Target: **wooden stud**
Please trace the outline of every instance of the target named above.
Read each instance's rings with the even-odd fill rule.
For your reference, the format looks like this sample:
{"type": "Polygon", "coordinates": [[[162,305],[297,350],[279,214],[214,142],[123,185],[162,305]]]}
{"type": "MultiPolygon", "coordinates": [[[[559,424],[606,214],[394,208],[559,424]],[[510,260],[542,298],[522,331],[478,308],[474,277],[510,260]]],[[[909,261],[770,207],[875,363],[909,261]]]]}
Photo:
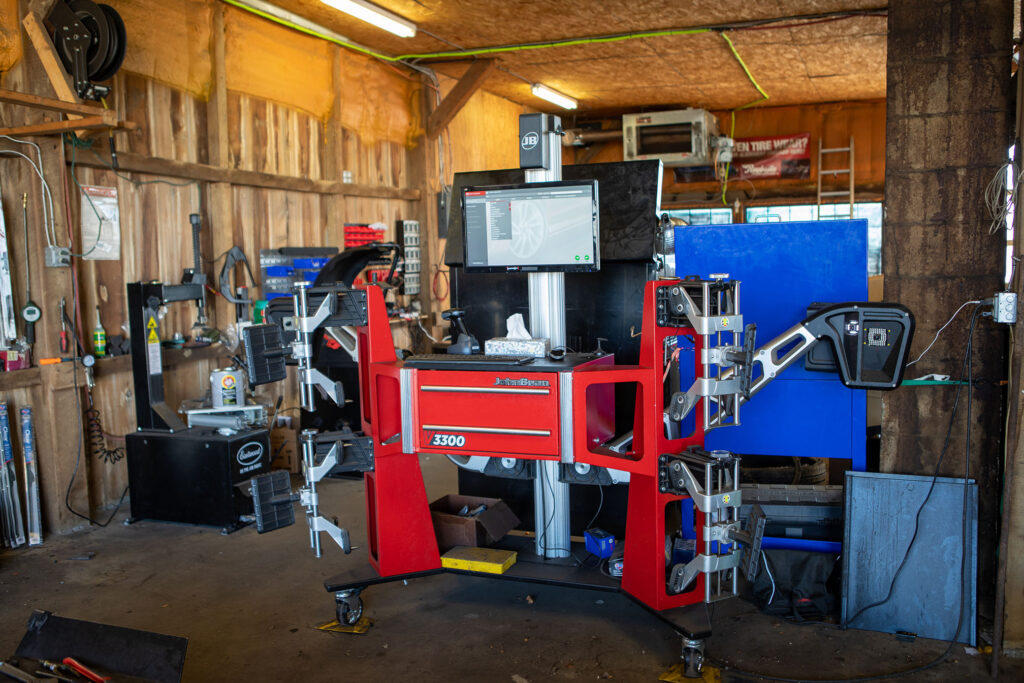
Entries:
{"type": "MultiPolygon", "coordinates": [[[[33,11],[29,11],[23,20],[23,25],[39,57],[47,77],[59,99],[68,102],[78,102],[68,76],[60,62],[55,50],[38,14],[33,11]]],[[[68,118],[77,118],[74,114],[68,118]]]]}
{"type": "MultiPolygon", "coordinates": [[[[217,2],[212,7],[210,46],[212,74],[211,94],[207,107],[207,142],[210,165],[224,169],[231,168],[229,136],[228,97],[226,76],[225,19],[224,4],[217,2]]],[[[207,193],[207,206],[208,228],[212,234],[212,259],[227,251],[235,244],[234,193],[230,183],[220,181],[211,183],[207,193]]],[[[210,297],[211,308],[214,312],[214,321],[222,328],[235,321],[235,307],[222,297],[210,297]]],[[[214,272],[209,279],[216,289],[218,272],[214,272]]]]}
{"type": "Polygon", "coordinates": [[[430,115],[427,122],[427,139],[436,139],[480,87],[484,79],[495,66],[495,60],[489,59],[474,60],[466,72],[441,103],[430,115]]]}
{"type": "MultiPolygon", "coordinates": [[[[342,126],[343,53],[341,46],[333,46],[332,51],[332,101],[330,114],[324,126],[324,154],[321,160],[323,179],[330,181],[342,181],[344,171],[343,154],[344,132],[342,126]]],[[[344,249],[344,224],[346,220],[346,203],[343,195],[329,195],[322,198],[322,213],[326,220],[321,240],[324,245],[338,245],[339,249],[344,249]]]]}

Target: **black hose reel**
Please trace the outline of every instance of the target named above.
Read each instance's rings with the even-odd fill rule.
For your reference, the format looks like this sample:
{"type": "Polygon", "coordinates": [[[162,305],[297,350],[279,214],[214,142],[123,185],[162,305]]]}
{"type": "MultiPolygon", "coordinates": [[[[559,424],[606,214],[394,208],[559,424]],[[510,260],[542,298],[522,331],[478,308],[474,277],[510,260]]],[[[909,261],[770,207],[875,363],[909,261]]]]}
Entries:
{"type": "Polygon", "coordinates": [[[66,71],[72,76],[76,93],[81,99],[99,100],[109,94],[111,87],[97,84],[112,78],[120,68],[124,60],[126,44],[126,30],[122,18],[112,7],[89,0],[56,0],[46,19],[46,25],[59,57],[66,71]]]}

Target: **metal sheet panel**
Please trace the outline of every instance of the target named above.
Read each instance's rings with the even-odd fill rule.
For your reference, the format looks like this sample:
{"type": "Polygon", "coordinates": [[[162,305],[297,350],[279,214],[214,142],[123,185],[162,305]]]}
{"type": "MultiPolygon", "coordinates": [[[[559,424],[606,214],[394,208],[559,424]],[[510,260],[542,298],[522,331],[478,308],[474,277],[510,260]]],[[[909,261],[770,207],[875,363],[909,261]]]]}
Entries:
{"type": "MultiPolygon", "coordinates": [[[[867,610],[849,625],[855,628],[885,632],[907,631],[929,639],[950,640],[955,636],[958,611],[960,615],[959,642],[976,645],[977,518],[978,490],[974,480],[968,481],[966,539],[964,544],[964,479],[937,478],[930,498],[921,512],[918,536],[908,554],[905,567],[897,578],[891,598],[883,604],[867,610]],[[968,552],[965,567],[961,565],[964,546],[968,552]]],[[[884,598],[913,535],[917,513],[927,496],[932,483],[932,477],[858,472],[847,472],[845,497],[846,517],[844,532],[842,616],[844,623],[862,608],[884,598]]]]}

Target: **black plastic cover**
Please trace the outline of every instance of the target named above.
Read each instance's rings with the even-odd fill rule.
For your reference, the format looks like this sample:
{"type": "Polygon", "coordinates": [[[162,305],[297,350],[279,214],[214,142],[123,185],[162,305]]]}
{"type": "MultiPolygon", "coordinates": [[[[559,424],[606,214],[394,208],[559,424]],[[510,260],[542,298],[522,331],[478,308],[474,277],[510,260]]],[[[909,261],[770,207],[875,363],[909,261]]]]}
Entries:
{"type": "Polygon", "coordinates": [[[252,478],[250,483],[257,529],[259,533],[264,533],[292,525],[295,521],[294,509],[292,505],[290,475],[288,471],[278,470],[252,478]]]}
{"type": "Polygon", "coordinates": [[[41,660],[61,661],[66,657],[76,658],[114,676],[115,680],[145,680],[160,683],[176,683],[181,680],[188,639],[140,630],[57,616],[47,611],[35,610],[29,620],[26,632],[16,650],[17,657],[41,660]]]}
{"type": "Polygon", "coordinates": [[[286,379],[286,358],[288,351],[284,344],[281,329],[275,324],[264,324],[245,327],[242,332],[242,340],[246,356],[246,367],[250,386],[257,386],[286,379]]]}
{"type": "Polygon", "coordinates": [[[834,350],[843,384],[851,388],[891,390],[899,386],[902,380],[915,325],[912,312],[900,304],[859,302],[839,304],[825,308],[805,320],[802,324],[820,339],[829,339],[834,350]]]}

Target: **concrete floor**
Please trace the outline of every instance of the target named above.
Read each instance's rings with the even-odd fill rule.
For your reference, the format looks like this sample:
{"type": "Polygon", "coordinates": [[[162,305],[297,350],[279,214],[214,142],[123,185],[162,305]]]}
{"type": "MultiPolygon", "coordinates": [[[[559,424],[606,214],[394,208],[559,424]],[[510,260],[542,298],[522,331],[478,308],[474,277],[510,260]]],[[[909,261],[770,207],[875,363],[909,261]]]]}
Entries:
{"type": "MultiPolygon", "coordinates": [[[[226,537],[211,529],[151,522],[123,526],[124,510],[110,527],[47,538],[43,547],[0,552],[0,657],[13,654],[32,609],[46,609],[58,615],[189,637],[184,681],[511,681],[587,680],[654,681],[679,659],[679,639],[657,619],[621,595],[446,575],[373,587],[364,592],[366,614],[375,624],[367,635],[329,634],[314,627],[333,618],[334,602],[321,583],[344,568],[347,557],[331,546],[320,561],[312,556],[304,523],[260,537],[252,527],[226,537]],[[70,559],[94,551],[91,561],[70,559]]],[[[708,654],[749,670],[794,678],[822,678],[882,674],[929,661],[946,648],[937,641],[900,642],[887,635],[817,626],[796,626],[762,615],[751,605],[739,599],[719,604],[713,618],[714,635],[708,642],[708,654]]],[[[321,486],[323,507],[351,529],[354,545],[365,545],[362,487],[360,482],[332,481],[321,486]]],[[[967,655],[959,645],[944,664],[903,681],[986,681],[987,657],[967,655]]],[[[455,468],[442,459],[422,458],[430,499],[455,490],[455,468]]],[[[1024,681],[1024,661],[1004,660],[1000,680],[1024,681]]],[[[725,681],[752,680],[726,673],[725,681]]]]}

